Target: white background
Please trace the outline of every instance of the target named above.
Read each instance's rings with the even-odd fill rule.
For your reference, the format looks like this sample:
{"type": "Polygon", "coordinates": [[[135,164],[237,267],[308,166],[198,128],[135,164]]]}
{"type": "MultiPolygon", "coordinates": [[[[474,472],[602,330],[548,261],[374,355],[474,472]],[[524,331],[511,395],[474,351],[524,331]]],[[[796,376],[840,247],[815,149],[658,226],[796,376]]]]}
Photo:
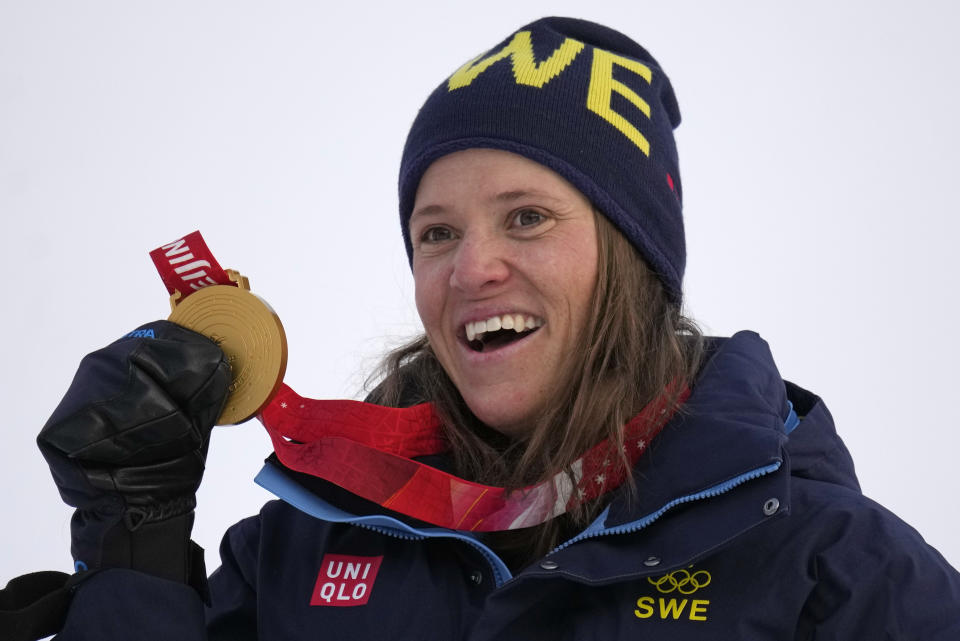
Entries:
{"type": "MultiPolygon", "coordinates": [[[[955,468],[960,431],[957,415],[958,211],[959,125],[957,10],[953,2],[549,2],[411,3],[0,0],[0,273],[3,279],[0,482],[0,585],[21,572],[69,568],[69,509],[62,505],[33,439],[65,390],[81,355],[168,311],[166,294],[147,251],[199,227],[222,264],[242,270],[283,317],[291,350],[287,381],[305,396],[356,396],[381,351],[418,329],[410,276],[396,218],[395,174],[407,128],[425,96],[455,68],[527,22],[548,13],[590,18],[620,29],[651,49],[673,80],[685,120],[678,131],[688,236],[687,299],[690,313],[715,335],[751,327],[768,339],[783,375],[824,397],[856,460],[863,490],[919,529],[955,565],[960,564],[955,468]]],[[[221,532],[270,498],[251,481],[271,447],[258,422],[215,430],[195,531],[213,569],[221,532]]]]}

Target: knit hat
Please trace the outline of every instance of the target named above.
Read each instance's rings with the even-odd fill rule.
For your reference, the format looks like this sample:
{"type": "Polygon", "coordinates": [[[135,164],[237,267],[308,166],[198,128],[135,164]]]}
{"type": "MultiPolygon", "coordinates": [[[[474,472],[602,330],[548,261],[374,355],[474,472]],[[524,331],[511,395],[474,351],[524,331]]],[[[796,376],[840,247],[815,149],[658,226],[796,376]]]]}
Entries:
{"type": "Polygon", "coordinates": [[[430,95],[413,122],[403,153],[399,177],[400,220],[407,253],[413,260],[408,225],[419,183],[428,166],[441,156],[469,148],[493,148],[517,153],[552,169],[578,188],[630,241],[660,278],[672,300],[680,303],[685,250],[678,158],[672,131],[681,120],[672,85],[654,58],[631,38],[601,25],[578,19],[553,17],[540,19],[516,31],[492,49],[460,67],[430,95]]]}

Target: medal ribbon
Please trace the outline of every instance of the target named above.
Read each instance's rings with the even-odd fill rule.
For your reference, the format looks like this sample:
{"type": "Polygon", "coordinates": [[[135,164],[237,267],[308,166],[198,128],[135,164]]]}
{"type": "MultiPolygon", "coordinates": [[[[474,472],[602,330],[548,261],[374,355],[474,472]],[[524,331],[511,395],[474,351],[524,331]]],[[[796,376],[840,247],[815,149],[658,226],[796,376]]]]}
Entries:
{"type": "Polygon", "coordinates": [[[150,255],[170,295],[177,291],[184,297],[204,287],[212,285],[228,285],[237,286],[220,266],[205,243],[199,231],[194,231],[179,239],[151,251],[150,255]]]}
{"type": "MultiPolygon", "coordinates": [[[[406,408],[390,408],[350,400],[314,400],[301,397],[285,384],[259,417],[272,440],[279,460],[288,468],[325,479],[357,495],[389,509],[435,525],[456,530],[495,531],[530,527],[544,522],[623,484],[626,470],[614,463],[607,440],[595,446],[571,465],[573,476],[561,471],[551,479],[516,491],[471,482],[417,461],[411,457],[443,453],[448,447],[432,404],[421,404],[406,408]]],[[[645,408],[625,426],[624,452],[631,468],[669,418],[663,396],[645,408]]],[[[690,391],[685,389],[678,400],[684,403],[690,391]]]]}

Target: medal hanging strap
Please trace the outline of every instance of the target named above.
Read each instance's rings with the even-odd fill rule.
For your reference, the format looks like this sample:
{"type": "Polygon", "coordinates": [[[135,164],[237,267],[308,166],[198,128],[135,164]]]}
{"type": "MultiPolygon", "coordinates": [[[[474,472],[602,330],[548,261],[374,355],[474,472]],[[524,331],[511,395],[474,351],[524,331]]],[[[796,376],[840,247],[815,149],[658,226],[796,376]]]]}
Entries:
{"type": "Polygon", "coordinates": [[[182,298],[209,285],[237,285],[221,267],[204,241],[199,231],[195,231],[179,239],[164,245],[149,253],[170,295],[178,291],[182,298]]]}
{"type": "MultiPolygon", "coordinates": [[[[270,436],[280,462],[287,468],[322,478],[386,508],[435,525],[457,530],[496,531],[530,527],[549,520],[584,502],[590,501],[621,485],[626,478],[623,466],[615,464],[615,454],[606,440],[593,447],[571,466],[572,476],[562,471],[547,481],[515,491],[471,482],[412,459],[413,457],[438,453],[447,447],[431,404],[424,404],[406,408],[390,408],[352,401],[326,401],[303,398],[284,385],[259,417],[270,436]]],[[[665,395],[647,406],[625,426],[623,455],[631,467],[670,418],[665,395]]],[[[690,392],[684,388],[676,401],[683,404],[690,392]]]]}

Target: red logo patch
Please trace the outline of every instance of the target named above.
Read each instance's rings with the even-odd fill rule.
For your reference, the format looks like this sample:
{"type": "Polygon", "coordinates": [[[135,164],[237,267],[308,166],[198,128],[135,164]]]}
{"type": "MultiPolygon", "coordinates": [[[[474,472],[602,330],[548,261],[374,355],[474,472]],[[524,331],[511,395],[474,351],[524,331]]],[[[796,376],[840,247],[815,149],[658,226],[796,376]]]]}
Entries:
{"type": "Polygon", "coordinates": [[[340,607],[365,605],[368,601],[375,580],[384,556],[373,557],[330,554],[325,554],[321,562],[321,567],[310,602],[311,606],[336,606],[340,607]]]}

